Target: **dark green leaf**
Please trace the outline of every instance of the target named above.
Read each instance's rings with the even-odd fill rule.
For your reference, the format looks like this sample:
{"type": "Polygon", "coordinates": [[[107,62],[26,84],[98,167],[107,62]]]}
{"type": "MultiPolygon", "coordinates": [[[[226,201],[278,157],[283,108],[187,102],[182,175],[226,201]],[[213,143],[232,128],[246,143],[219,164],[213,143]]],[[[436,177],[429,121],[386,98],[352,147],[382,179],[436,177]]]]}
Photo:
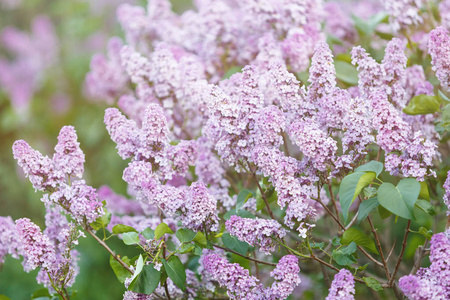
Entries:
{"type": "Polygon", "coordinates": [[[149,227],[150,228],[146,228],[143,232],[142,230],[142,235],[144,236],[146,240],[153,240],[155,236],[155,234],[154,230],[149,227]]]}
{"type": "Polygon", "coordinates": [[[228,233],[224,233],[222,237],[222,241],[225,246],[226,247],[237,252],[238,252],[243,255],[246,255],[249,247],[249,244],[245,242],[239,241],[236,237],[232,236],[228,233]]]}
{"type": "Polygon", "coordinates": [[[207,240],[205,236],[202,232],[198,232],[194,238],[193,241],[197,243],[199,245],[203,247],[206,247],[207,245],[207,240]]]}
{"type": "MultiPolygon", "coordinates": [[[[115,260],[113,256],[111,254],[110,259],[110,265],[114,272],[118,280],[122,283],[124,282],[126,278],[131,276],[131,275],[119,262],[115,260]]],[[[125,256],[121,258],[121,260],[129,265],[129,260],[127,256],[125,256]]]]}
{"type": "Polygon", "coordinates": [[[158,286],[160,281],[161,276],[161,272],[153,268],[153,263],[149,265],[145,265],[140,273],[134,281],[130,285],[129,290],[138,293],[147,295],[151,295],[158,286]]]}
{"type": "Polygon", "coordinates": [[[359,266],[354,270],[358,271],[362,271],[366,269],[370,264],[368,263],[362,266],[359,266]]]}
{"type": "Polygon", "coordinates": [[[370,161],[369,163],[362,165],[355,169],[355,172],[374,172],[376,175],[377,178],[383,170],[383,165],[381,162],[375,161],[370,161]]]}
{"type": "Polygon", "coordinates": [[[392,215],[392,213],[384,208],[380,205],[378,207],[378,212],[381,218],[384,219],[385,219],[392,215]]]}
{"type": "Polygon", "coordinates": [[[122,238],[124,243],[127,245],[132,245],[140,243],[139,234],[135,232],[127,232],[123,234],[122,233],[122,238]]]}
{"type": "Polygon", "coordinates": [[[357,85],[358,83],[358,73],[355,67],[351,64],[344,61],[338,60],[337,59],[334,63],[336,71],[336,77],[340,80],[351,85],[357,85]]]}
{"type": "Polygon", "coordinates": [[[167,249],[171,252],[177,251],[176,250],[177,248],[173,241],[169,240],[167,240],[166,243],[167,249]]]}
{"type": "Polygon", "coordinates": [[[311,248],[314,249],[323,249],[324,245],[324,242],[318,243],[313,242],[313,243],[310,244],[311,248]]]}
{"type": "Polygon", "coordinates": [[[130,226],[122,224],[118,224],[113,227],[113,233],[115,234],[119,234],[129,232],[137,232],[137,230],[130,226]]]}
{"type": "Polygon", "coordinates": [[[195,237],[197,233],[189,229],[184,228],[180,228],[176,233],[176,235],[178,239],[181,243],[189,242],[192,241],[195,237]]]}
{"type": "MultiPolygon", "coordinates": [[[[33,293],[31,299],[35,299],[41,297],[50,297],[50,293],[49,293],[47,288],[43,288],[38,290],[33,293]]],[[[0,300],[4,300],[1,298],[0,296],[0,300]]]]}
{"type": "Polygon", "coordinates": [[[355,173],[345,176],[340,185],[339,194],[339,200],[341,205],[342,213],[344,217],[346,223],[348,216],[348,211],[351,205],[358,195],[359,195],[363,188],[370,184],[376,176],[376,172],[355,172],[355,173]]]}
{"type": "Polygon", "coordinates": [[[432,216],[436,215],[437,213],[433,206],[429,201],[421,199],[418,199],[415,204],[415,206],[419,208],[425,212],[426,213],[432,216]]]}
{"type": "Polygon", "coordinates": [[[340,240],[340,238],[338,237],[334,237],[332,240],[332,244],[333,246],[337,246],[341,245],[340,240]]]}
{"type": "Polygon", "coordinates": [[[365,200],[361,203],[359,207],[357,220],[358,224],[367,217],[372,210],[379,206],[379,203],[376,197],[365,200]]]}
{"type": "Polygon", "coordinates": [[[201,256],[202,254],[202,248],[200,246],[196,245],[195,246],[193,252],[194,255],[201,256]]]}
{"type": "Polygon", "coordinates": [[[437,96],[423,95],[420,95],[413,97],[406,107],[403,110],[403,112],[409,115],[429,114],[438,111],[440,106],[440,102],[437,96]]]}
{"type": "Polygon", "coordinates": [[[160,260],[162,261],[165,268],[165,270],[168,276],[173,282],[178,287],[183,291],[187,290],[186,289],[186,273],[184,265],[181,262],[178,257],[174,256],[171,256],[167,262],[165,259],[160,260]]]}
{"type": "Polygon", "coordinates": [[[383,288],[381,284],[375,278],[371,277],[364,277],[361,279],[363,279],[367,286],[371,288],[375,291],[379,291],[383,290],[383,288]]]}
{"type": "Polygon", "coordinates": [[[368,250],[373,253],[378,254],[377,247],[376,249],[375,243],[370,237],[358,229],[356,228],[349,228],[349,229],[345,231],[341,239],[341,244],[346,245],[350,244],[350,243],[355,241],[356,245],[364,247],[368,250]]]}
{"type": "Polygon", "coordinates": [[[236,209],[237,211],[241,209],[242,207],[253,194],[250,190],[244,189],[238,195],[236,203],[236,209]]]}
{"type": "Polygon", "coordinates": [[[195,244],[190,243],[188,244],[182,244],[177,251],[178,253],[182,254],[186,253],[191,252],[194,250],[195,246],[195,244]]]}
{"type": "Polygon", "coordinates": [[[407,178],[402,180],[398,183],[397,187],[389,183],[383,183],[379,188],[377,193],[378,195],[378,203],[386,209],[394,214],[395,214],[406,219],[414,219],[413,208],[416,201],[419,195],[421,187],[419,183],[416,179],[412,178],[407,178]]]}
{"type": "Polygon", "coordinates": [[[155,239],[158,240],[167,233],[172,234],[173,232],[171,228],[166,224],[164,223],[160,223],[155,230],[155,239]]]}
{"type": "Polygon", "coordinates": [[[333,250],[332,254],[332,258],[340,265],[344,266],[349,265],[356,263],[356,259],[354,258],[353,254],[356,250],[356,245],[353,241],[351,244],[346,247],[342,248],[339,250],[333,250]]]}

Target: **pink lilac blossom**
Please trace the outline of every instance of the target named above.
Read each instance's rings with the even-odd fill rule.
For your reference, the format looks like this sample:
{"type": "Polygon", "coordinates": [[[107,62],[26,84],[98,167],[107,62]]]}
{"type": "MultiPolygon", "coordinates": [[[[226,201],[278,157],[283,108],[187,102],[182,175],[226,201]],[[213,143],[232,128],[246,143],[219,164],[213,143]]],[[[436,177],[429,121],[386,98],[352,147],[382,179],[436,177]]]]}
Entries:
{"type": "Polygon", "coordinates": [[[55,148],[55,153],[53,157],[53,161],[57,169],[70,176],[75,176],[81,178],[83,174],[84,170],[85,155],[79,146],[80,144],[77,140],[76,132],[73,126],[64,126],[60,131],[58,138],[58,142],[55,148]]]}
{"type": "Polygon", "coordinates": [[[249,219],[243,218],[233,215],[225,223],[226,228],[230,233],[231,235],[235,236],[240,240],[248,243],[253,246],[260,246],[259,250],[267,255],[274,251],[277,245],[274,240],[278,239],[281,240],[286,234],[286,232],[276,220],[266,220],[257,218],[255,219],[249,219]]]}
{"type": "Polygon", "coordinates": [[[321,172],[325,171],[332,165],[336,155],[337,149],[337,142],[333,139],[324,131],[320,129],[318,123],[313,119],[305,119],[294,123],[290,126],[289,131],[292,140],[297,145],[304,156],[312,165],[316,169],[321,172]]]}
{"type": "Polygon", "coordinates": [[[0,217],[0,264],[4,263],[6,255],[10,255],[14,258],[18,259],[21,254],[21,250],[22,246],[19,242],[17,238],[18,234],[16,229],[16,225],[10,216],[5,217],[0,217]]]}
{"type": "Polygon", "coordinates": [[[16,221],[16,227],[19,238],[23,247],[23,252],[26,262],[30,269],[34,269],[38,267],[41,267],[47,270],[52,270],[56,261],[55,252],[55,248],[47,236],[43,234],[38,226],[30,221],[28,218],[22,218],[17,220],[16,221]]]}
{"type": "Polygon", "coordinates": [[[269,275],[276,281],[272,285],[270,289],[270,293],[273,299],[286,299],[294,290],[301,282],[300,276],[299,275],[300,269],[298,265],[298,258],[293,255],[284,255],[279,261],[276,267],[269,275]]]}
{"type": "Polygon", "coordinates": [[[218,282],[221,287],[226,287],[228,296],[232,299],[258,299],[254,297],[253,290],[259,288],[259,280],[255,277],[250,275],[248,270],[245,269],[238,264],[229,263],[226,259],[217,254],[210,254],[203,257],[202,264],[204,269],[213,280],[218,282]]]}
{"type": "Polygon", "coordinates": [[[106,206],[108,211],[115,214],[124,215],[142,215],[144,212],[142,207],[140,203],[131,199],[127,199],[127,198],[121,195],[117,194],[108,186],[101,186],[98,190],[98,198],[103,201],[104,199],[106,202],[106,206]]]}
{"type": "Polygon", "coordinates": [[[308,100],[313,103],[317,102],[321,98],[331,93],[333,89],[336,85],[336,73],[333,62],[333,56],[329,47],[325,42],[320,42],[316,46],[309,71],[310,74],[308,80],[311,83],[308,87],[308,100]]]}
{"type": "Polygon", "coordinates": [[[423,22],[423,18],[419,15],[420,9],[423,4],[423,0],[383,0],[382,2],[385,10],[390,16],[390,24],[392,28],[395,32],[399,31],[401,28],[405,28],[413,25],[417,25],[423,22]]]}
{"type": "Polygon", "coordinates": [[[439,3],[439,11],[441,18],[441,22],[442,26],[446,28],[448,30],[450,30],[450,1],[448,0],[444,0],[439,3]]]}
{"type": "Polygon", "coordinates": [[[188,228],[197,231],[209,230],[213,231],[217,231],[219,227],[217,212],[217,202],[212,195],[210,195],[204,183],[200,182],[193,182],[189,188],[188,196],[188,200],[186,204],[186,216],[183,220],[183,224],[188,228]]]}
{"type": "Polygon", "coordinates": [[[42,191],[53,191],[64,179],[63,174],[56,169],[51,159],[47,156],[43,156],[39,151],[32,149],[28,143],[23,140],[14,141],[13,150],[14,158],[18,161],[18,165],[22,168],[25,174],[29,179],[35,189],[42,191]]]}
{"type": "Polygon", "coordinates": [[[94,55],[90,64],[90,72],[86,75],[85,86],[90,97],[104,100],[108,103],[112,103],[112,101],[118,98],[122,92],[126,90],[126,85],[129,79],[126,75],[121,60],[120,51],[123,46],[123,42],[120,38],[114,37],[108,41],[107,50],[107,58],[101,54],[94,55]]]}
{"type": "Polygon", "coordinates": [[[408,275],[399,279],[399,287],[405,294],[409,298],[413,300],[432,299],[450,299],[450,230],[447,229],[447,231],[433,235],[430,242],[430,260],[431,264],[429,268],[421,268],[417,273],[417,275],[408,275]]]}
{"type": "Polygon", "coordinates": [[[450,39],[448,30],[440,26],[430,32],[428,42],[428,51],[431,56],[432,60],[433,69],[436,73],[436,76],[439,80],[442,86],[450,92],[450,74],[448,71],[450,68],[450,39]]]}
{"type": "Polygon", "coordinates": [[[447,177],[443,186],[445,191],[445,193],[443,197],[444,204],[447,206],[447,214],[449,217],[450,213],[450,171],[448,171],[447,176],[447,177]]]}
{"type": "Polygon", "coordinates": [[[355,289],[354,278],[350,271],[346,269],[341,269],[335,276],[333,280],[332,284],[329,290],[329,294],[326,298],[326,300],[351,300],[355,299],[354,297],[355,289]]]}

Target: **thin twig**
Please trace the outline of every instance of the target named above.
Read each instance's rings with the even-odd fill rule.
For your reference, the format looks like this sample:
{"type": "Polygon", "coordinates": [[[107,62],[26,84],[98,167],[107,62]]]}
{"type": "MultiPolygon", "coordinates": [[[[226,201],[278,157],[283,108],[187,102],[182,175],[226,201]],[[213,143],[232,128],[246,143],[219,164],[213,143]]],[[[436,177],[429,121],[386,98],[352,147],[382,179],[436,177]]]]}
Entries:
{"type": "Polygon", "coordinates": [[[267,198],[261,186],[260,185],[258,180],[257,180],[255,172],[254,173],[251,169],[250,163],[248,162],[247,161],[249,169],[249,170],[252,175],[257,186],[261,193],[263,199],[268,210],[269,214],[272,219],[276,219],[275,218],[271,209],[270,208],[267,198]]]}
{"type": "Polygon", "coordinates": [[[99,238],[87,227],[83,228],[92,236],[96,239],[98,243],[102,246],[112,255],[114,259],[120,263],[129,273],[133,274],[133,272],[126,263],[121,260],[106,244],[106,243],[99,238]]]}
{"type": "Polygon", "coordinates": [[[350,222],[345,228],[344,231],[345,231],[352,227],[357,220],[358,215],[358,211],[350,222]]]}
{"type": "Polygon", "coordinates": [[[410,274],[415,274],[418,270],[420,267],[421,261],[424,256],[426,249],[427,240],[426,239],[424,245],[418,247],[418,254],[416,251],[416,254],[417,258],[416,258],[412,269],[411,270],[410,274]]]}
{"type": "Polygon", "coordinates": [[[240,253],[225,247],[220,246],[215,244],[212,244],[214,248],[215,247],[226,251],[237,255],[254,262],[271,266],[276,266],[276,264],[263,261],[252,258],[241,254],[240,253]]]}
{"type": "Polygon", "coordinates": [[[381,257],[383,266],[385,270],[388,282],[390,279],[390,273],[386,262],[379,238],[379,237],[375,228],[371,220],[370,216],[367,216],[367,219],[371,228],[371,230],[375,238],[376,244],[381,257]]]}
{"type": "Polygon", "coordinates": [[[405,233],[402,245],[402,248],[398,260],[391,278],[388,285],[392,287],[401,262],[405,251],[407,240],[407,239],[409,232],[411,221],[412,220],[408,220],[407,226],[405,230],[405,233]]]}
{"type": "Polygon", "coordinates": [[[386,261],[387,263],[390,257],[393,252],[394,248],[396,244],[396,239],[395,239],[392,247],[386,259],[386,261]]]}

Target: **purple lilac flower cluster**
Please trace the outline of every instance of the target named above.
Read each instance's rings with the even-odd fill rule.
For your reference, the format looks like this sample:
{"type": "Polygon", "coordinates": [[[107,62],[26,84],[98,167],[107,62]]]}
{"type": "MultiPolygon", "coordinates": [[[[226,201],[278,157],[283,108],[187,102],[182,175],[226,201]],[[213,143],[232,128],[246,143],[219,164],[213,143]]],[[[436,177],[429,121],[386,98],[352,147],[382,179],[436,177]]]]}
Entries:
{"type": "Polygon", "coordinates": [[[251,219],[243,218],[233,215],[225,223],[226,229],[231,233],[229,234],[236,236],[240,240],[248,243],[253,246],[257,245],[260,246],[260,251],[265,253],[267,255],[274,251],[277,245],[274,241],[274,239],[282,239],[286,235],[285,231],[277,221],[273,220],[268,220],[256,218],[257,219],[251,219]]]}
{"type": "Polygon", "coordinates": [[[218,282],[220,286],[226,287],[228,295],[231,299],[253,299],[257,300],[270,299],[284,299],[290,295],[294,289],[301,282],[299,274],[300,269],[298,265],[298,258],[292,255],[287,255],[282,257],[275,268],[269,275],[275,280],[271,287],[265,288],[256,277],[249,275],[249,272],[238,264],[229,263],[227,259],[218,254],[208,254],[203,257],[201,262],[204,269],[205,275],[211,276],[213,280],[218,282]]]}
{"type": "Polygon", "coordinates": [[[436,234],[431,238],[430,257],[431,266],[427,268],[420,268],[416,275],[408,275],[400,278],[399,283],[400,288],[408,298],[413,300],[428,299],[448,299],[450,296],[450,230],[448,229],[444,232],[436,234]]]}
{"type": "Polygon", "coordinates": [[[346,269],[341,269],[335,276],[329,291],[329,295],[326,298],[326,300],[352,300],[356,298],[354,298],[355,290],[354,278],[350,271],[346,269]]]}

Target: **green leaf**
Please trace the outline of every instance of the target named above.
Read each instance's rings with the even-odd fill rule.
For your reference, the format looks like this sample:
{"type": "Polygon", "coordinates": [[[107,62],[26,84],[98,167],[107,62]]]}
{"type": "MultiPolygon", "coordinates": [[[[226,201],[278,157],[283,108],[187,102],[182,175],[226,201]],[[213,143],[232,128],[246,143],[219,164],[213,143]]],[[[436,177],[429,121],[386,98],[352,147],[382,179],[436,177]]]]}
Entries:
{"type": "Polygon", "coordinates": [[[419,197],[421,197],[426,200],[430,201],[430,197],[428,187],[426,183],[427,182],[422,181],[421,183],[420,181],[421,189],[419,195],[419,197]]]}
{"type": "Polygon", "coordinates": [[[355,67],[351,64],[347,62],[339,60],[335,60],[334,64],[336,71],[336,77],[340,80],[351,85],[357,85],[358,83],[358,72],[355,67]]]}
{"type": "Polygon", "coordinates": [[[355,172],[371,172],[369,171],[376,173],[376,177],[378,177],[383,170],[383,165],[381,162],[375,161],[370,161],[370,162],[359,167],[355,169],[355,172]]]}
{"type": "Polygon", "coordinates": [[[105,214],[102,216],[98,218],[93,222],[89,225],[95,230],[99,230],[106,227],[110,223],[111,219],[111,213],[107,211],[105,207],[102,208],[105,210],[105,214]]]}
{"type": "Polygon", "coordinates": [[[432,216],[436,215],[437,213],[433,206],[429,201],[422,199],[418,199],[415,204],[415,206],[419,208],[426,213],[432,216]]]}
{"type": "Polygon", "coordinates": [[[129,290],[138,293],[147,295],[151,295],[158,286],[160,281],[161,276],[161,272],[155,269],[154,270],[153,262],[149,265],[145,265],[140,273],[132,284],[130,284],[129,290]]]}
{"type": "Polygon", "coordinates": [[[381,218],[384,219],[385,219],[392,215],[392,213],[380,205],[378,207],[378,212],[381,218]]]}
{"type": "Polygon", "coordinates": [[[311,243],[310,244],[311,248],[314,249],[323,249],[324,246],[324,242],[318,243],[313,242],[311,243]]]}
{"type": "Polygon", "coordinates": [[[136,266],[135,270],[132,277],[131,276],[131,281],[133,281],[140,273],[143,269],[144,263],[142,255],[140,253],[138,260],[137,258],[136,266]]]}
{"type": "Polygon", "coordinates": [[[403,112],[409,115],[411,115],[428,114],[433,113],[439,110],[440,104],[439,98],[436,96],[432,96],[423,94],[413,97],[408,104],[403,110],[403,112]]]}
{"type": "Polygon", "coordinates": [[[358,224],[367,217],[372,210],[379,206],[379,203],[377,197],[376,197],[365,200],[361,203],[359,207],[357,220],[358,224]]]}
{"type": "Polygon", "coordinates": [[[381,23],[386,21],[388,16],[385,12],[380,12],[370,17],[370,19],[366,21],[352,14],[352,18],[354,22],[356,28],[360,36],[365,37],[371,38],[377,26],[381,23]]]}
{"type": "Polygon", "coordinates": [[[222,237],[222,241],[225,246],[226,247],[237,252],[238,252],[243,255],[246,255],[249,247],[249,244],[245,242],[239,241],[236,237],[232,236],[228,233],[224,233],[222,237]]]}
{"type": "MultiPolygon", "coordinates": [[[[31,299],[35,299],[41,297],[50,297],[50,294],[47,288],[41,288],[33,293],[31,299]]],[[[0,298],[0,300],[4,300],[1,297],[0,298]]],[[[8,298],[3,298],[6,299],[10,299],[8,298]]]]}
{"type": "Polygon", "coordinates": [[[184,243],[192,241],[195,237],[197,233],[189,229],[184,228],[180,228],[176,233],[176,236],[181,243],[184,243]]]}
{"type": "Polygon", "coordinates": [[[178,287],[183,291],[187,290],[186,289],[186,273],[184,265],[181,262],[177,256],[171,256],[167,262],[165,259],[160,259],[163,263],[166,272],[168,276],[173,282],[178,287]]]}
{"type": "Polygon", "coordinates": [[[416,201],[419,195],[421,187],[419,183],[416,179],[412,178],[407,178],[402,180],[398,183],[397,187],[389,183],[383,183],[379,188],[377,193],[378,195],[378,200],[381,206],[396,215],[402,217],[406,219],[414,219],[413,208],[416,201]]]}
{"type": "Polygon", "coordinates": [[[195,246],[193,252],[194,255],[201,256],[202,254],[202,248],[200,246],[196,245],[195,246]]]}
{"type": "MultiPolygon", "coordinates": [[[[10,298],[5,295],[0,295],[0,300],[12,300],[10,298]]],[[[50,299],[48,297],[45,298],[50,299]]],[[[33,298],[31,299],[35,299],[37,298],[33,298]]]]}
{"type": "Polygon", "coordinates": [[[172,234],[173,232],[171,228],[166,224],[164,223],[160,223],[155,230],[155,239],[158,240],[167,233],[172,234]]]}
{"type": "Polygon", "coordinates": [[[366,269],[370,264],[368,263],[362,266],[358,266],[357,268],[354,269],[357,271],[362,271],[366,269]]]}
{"type": "Polygon", "coordinates": [[[140,243],[139,234],[135,232],[127,232],[123,234],[122,233],[122,238],[124,243],[127,245],[132,245],[140,243]]]}
{"type": "Polygon", "coordinates": [[[129,232],[137,232],[137,230],[130,226],[122,224],[118,224],[113,227],[113,233],[115,234],[119,234],[129,232]]]}
{"type": "Polygon", "coordinates": [[[344,266],[349,265],[350,265],[357,262],[353,255],[357,248],[356,243],[353,242],[349,245],[339,250],[333,250],[332,254],[332,258],[340,265],[344,266]]]}
{"type": "MultiPolygon", "coordinates": [[[[110,259],[110,265],[114,272],[118,280],[122,283],[124,282],[126,278],[131,276],[130,272],[127,271],[119,262],[115,260],[113,256],[111,254],[110,259]]],[[[129,265],[129,260],[127,256],[125,256],[121,258],[121,260],[129,265]]]]}
{"type": "Polygon", "coordinates": [[[207,246],[207,240],[205,236],[202,232],[198,232],[194,238],[193,241],[195,242],[202,247],[203,247],[203,248],[207,246]]]}
{"type": "Polygon", "coordinates": [[[375,278],[371,277],[364,277],[361,279],[363,279],[367,286],[371,288],[375,291],[379,291],[383,290],[383,288],[381,284],[375,278]]]}
{"type": "Polygon", "coordinates": [[[236,203],[236,209],[237,211],[241,209],[242,207],[253,194],[250,190],[244,189],[238,195],[236,203]]]}
{"type": "Polygon", "coordinates": [[[143,231],[142,230],[142,235],[144,236],[146,240],[153,240],[155,236],[155,231],[149,227],[147,228],[143,231]]]}
{"type": "Polygon", "coordinates": [[[342,213],[344,217],[344,221],[346,222],[348,217],[348,211],[351,205],[356,198],[360,193],[365,186],[369,185],[376,176],[376,172],[355,172],[355,173],[345,176],[340,185],[339,194],[339,200],[341,205],[342,213]]]}
{"type": "Polygon", "coordinates": [[[440,99],[445,101],[450,102],[450,99],[440,90],[438,90],[438,95],[440,98],[440,99]]]}
{"type": "Polygon", "coordinates": [[[340,238],[336,236],[336,238],[335,236],[332,240],[332,244],[333,246],[337,246],[341,245],[340,240],[340,238]]]}
{"type": "Polygon", "coordinates": [[[426,238],[426,239],[431,240],[433,233],[433,231],[432,230],[428,230],[428,229],[424,227],[420,227],[418,232],[426,238]]]}
{"type": "Polygon", "coordinates": [[[227,70],[223,76],[222,80],[223,79],[229,79],[232,75],[236,73],[241,72],[242,68],[243,67],[237,66],[233,66],[231,67],[227,70]]]}
{"type": "Polygon", "coordinates": [[[188,253],[193,251],[195,247],[195,244],[190,243],[188,244],[182,244],[177,251],[177,252],[181,254],[188,253]]]}
{"type": "Polygon", "coordinates": [[[377,247],[376,249],[375,243],[370,237],[358,229],[356,228],[349,228],[349,229],[345,231],[341,239],[341,244],[347,245],[355,241],[356,245],[364,247],[368,250],[373,253],[378,254],[377,247]]]}
{"type": "Polygon", "coordinates": [[[363,189],[364,195],[364,197],[367,198],[371,198],[376,195],[377,189],[374,187],[366,187],[363,189]]]}
{"type": "Polygon", "coordinates": [[[225,213],[224,217],[224,220],[228,220],[232,215],[236,215],[242,217],[242,218],[246,218],[255,219],[256,217],[256,216],[245,210],[242,210],[236,211],[236,209],[232,209],[225,213]]]}
{"type": "Polygon", "coordinates": [[[444,130],[449,130],[450,122],[450,104],[447,104],[444,108],[442,112],[441,117],[442,121],[439,124],[440,127],[444,127],[446,129],[444,130]]]}

